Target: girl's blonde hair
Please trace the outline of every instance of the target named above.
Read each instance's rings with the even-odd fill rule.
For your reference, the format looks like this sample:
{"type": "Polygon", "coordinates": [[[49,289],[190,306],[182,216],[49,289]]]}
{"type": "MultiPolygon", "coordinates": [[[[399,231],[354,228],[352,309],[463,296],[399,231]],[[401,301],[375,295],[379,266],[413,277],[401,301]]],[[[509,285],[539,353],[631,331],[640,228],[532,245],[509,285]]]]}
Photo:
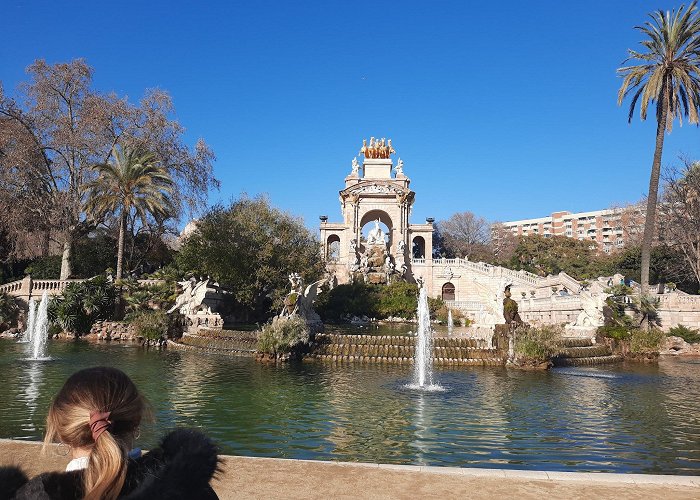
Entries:
{"type": "Polygon", "coordinates": [[[113,500],[117,498],[124,484],[126,473],[126,462],[128,449],[136,431],[147,409],[145,401],[130,378],[119,369],[107,367],[97,367],[78,371],[69,378],[53,401],[47,417],[47,428],[44,445],[59,441],[72,447],[83,448],[92,448],[83,478],[84,498],[88,500],[99,499],[113,500]],[[90,421],[94,414],[109,412],[109,426],[94,439],[90,421]]]}

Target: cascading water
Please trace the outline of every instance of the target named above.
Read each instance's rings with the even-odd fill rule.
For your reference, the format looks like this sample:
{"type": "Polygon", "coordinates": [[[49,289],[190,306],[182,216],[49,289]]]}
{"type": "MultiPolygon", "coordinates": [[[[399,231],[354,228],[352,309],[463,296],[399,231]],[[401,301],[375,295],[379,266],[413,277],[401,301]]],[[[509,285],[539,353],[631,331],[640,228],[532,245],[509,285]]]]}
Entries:
{"type": "Polygon", "coordinates": [[[448,329],[448,336],[451,336],[453,332],[454,326],[452,313],[451,309],[448,309],[447,327],[448,329]]]}
{"type": "Polygon", "coordinates": [[[32,341],[32,337],[34,330],[35,326],[36,314],[37,310],[36,301],[32,298],[29,303],[28,308],[28,316],[27,327],[24,333],[20,342],[25,342],[29,343],[32,341]]]}
{"type": "Polygon", "coordinates": [[[48,334],[48,296],[47,292],[44,292],[36,313],[36,317],[31,335],[30,352],[32,360],[44,360],[49,359],[45,353],[48,334]]]}
{"type": "Polygon", "coordinates": [[[418,325],[414,359],[414,381],[408,387],[426,390],[442,390],[441,386],[434,384],[433,375],[433,352],[432,332],[428,302],[427,291],[425,287],[421,286],[419,294],[417,313],[418,325]]]}

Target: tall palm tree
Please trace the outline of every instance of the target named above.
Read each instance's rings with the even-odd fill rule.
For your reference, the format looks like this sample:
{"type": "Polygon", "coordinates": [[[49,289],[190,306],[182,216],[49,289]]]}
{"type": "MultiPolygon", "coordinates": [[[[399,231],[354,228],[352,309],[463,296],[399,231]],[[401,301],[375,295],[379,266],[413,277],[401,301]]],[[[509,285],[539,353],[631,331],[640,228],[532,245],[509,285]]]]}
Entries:
{"type": "Polygon", "coordinates": [[[671,132],[675,118],[681,123],[684,115],[692,125],[698,123],[700,100],[700,21],[695,0],[686,8],[684,4],[677,10],[664,12],[660,10],[648,15],[652,19],[641,26],[636,27],[646,38],[640,42],[643,47],[642,51],[628,50],[629,56],[622,64],[636,60],[639,64],[621,67],[617,71],[623,80],[618,96],[618,106],[631,93],[628,121],[631,122],[638,102],[641,119],[645,121],[649,104],[655,104],[657,125],[655,149],[650,177],[645,224],[642,246],[641,267],[642,295],[648,293],[650,256],[655,223],[660,171],[665,131],[671,132]]]}
{"type": "Polygon", "coordinates": [[[170,196],[173,191],[174,185],[171,177],[167,171],[157,160],[154,154],[115,146],[113,150],[113,160],[107,163],[95,165],[98,177],[88,185],[88,195],[87,210],[95,216],[101,216],[107,213],[118,213],[119,227],[116,279],[121,279],[122,275],[125,233],[128,217],[133,213],[147,225],[147,215],[162,217],[172,213],[173,205],[170,196]]]}

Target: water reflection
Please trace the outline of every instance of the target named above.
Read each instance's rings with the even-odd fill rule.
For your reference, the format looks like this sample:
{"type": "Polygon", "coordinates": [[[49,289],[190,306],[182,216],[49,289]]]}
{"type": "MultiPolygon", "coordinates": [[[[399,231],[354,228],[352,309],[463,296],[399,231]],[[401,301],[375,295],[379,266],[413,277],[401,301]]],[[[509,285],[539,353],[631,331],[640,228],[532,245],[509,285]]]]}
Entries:
{"type": "Polygon", "coordinates": [[[57,360],[50,363],[32,363],[19,360],[23,355],[23,345],[0,341],[0,370],[8,375],[0,386],[0,403],[4,412],[0,424],[0,437],[41,438],[48,403],[69,375],[78,369],[102,364],[116,366],[126,371],[150,400],[158,422],[143,429],[141,447],[152,447],[165,430],[174,426],[200,426],[218,442],[225,453],[264,456],[417,464],[564,470],[580,470],[700,474],[700,364],[682,360],[663,361],[657,366],[634,365],[599,368],[570,368],[543,373],[527,373],[498,368],[441,368],[439,378],[447,390],[441,393],[423,393],[402,389],[411,377],[411,366],[306,363],[276,366],[261,365],[250,359],[178,352],[146,351],[135,347],[86,345],[82,343],[52,343],[49,351],[57,360]]]}

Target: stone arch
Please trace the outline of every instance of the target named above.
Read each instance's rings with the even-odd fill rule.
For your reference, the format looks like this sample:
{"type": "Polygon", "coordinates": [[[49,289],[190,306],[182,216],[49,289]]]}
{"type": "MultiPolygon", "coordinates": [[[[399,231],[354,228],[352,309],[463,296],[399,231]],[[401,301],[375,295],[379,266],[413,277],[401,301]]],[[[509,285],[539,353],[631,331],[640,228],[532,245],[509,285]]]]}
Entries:
{"type": "Polygon", "coordinates": [[[448,283],[443,284],[442,288],[441,295],[443,301],[454,301],[456,296],[456,290],[454,284],[450,282],[446,282],[448,283]]]}
{"type": "Polygon", "coordinates": [[[387,229],[388,244],[390,248],[392,244],[392,234],[394,229],[392,220],[388,213],[382,210],[376,209],[371,209],[364,213],[360,219],[359,227],[359,231],[362,232],[362,230],[367,224],[379,219],[381,223],[385,225],[387,229]]]}
{"type": "Polygon", "coordinates": [[[326,243],[326,259],[329,261],[338,261],[340,257],[340,238],[337,234],[332,234],[327,237],[326,243]]]}
{"type": "Polygon", "coordinates": [[[393,223],[391,218],[388,213],[382,210],[372,209],[363,214],[360,220],[359,227],[364,227],[367,223],[378,219],[384,224],[391,230],[393,229],[393,223]]]}
{"type": "Polygon", "coordinates": [[[421,236],[417,236],[413,238],[412,245],[412,256],[414,259],[421,258],[425,258],[425,247],[426,249],[425,239],[421,236]]]}

